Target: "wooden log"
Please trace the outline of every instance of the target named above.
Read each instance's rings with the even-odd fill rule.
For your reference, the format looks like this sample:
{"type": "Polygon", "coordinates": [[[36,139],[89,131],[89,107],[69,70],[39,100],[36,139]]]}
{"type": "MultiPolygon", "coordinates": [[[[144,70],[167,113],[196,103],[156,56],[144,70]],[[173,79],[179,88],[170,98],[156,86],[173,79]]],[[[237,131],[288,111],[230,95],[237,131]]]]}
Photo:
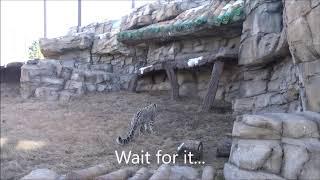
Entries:
{"type": "Polygon", "coordinates": [[[137,83],[139,79],[139,75],[138,74],[134,74],[129,83],[128,90],[128,91],[132,92],[136,92],[137,83]]]}
{"type": "Polygon", "coordinates": [[[201,141],[191,140],[187,140],[183,142],[182,142],[180,146],[177,148],[177,152],[179,156],[179,157],[183,157],[183,154],[188,154],[190,152],[194,155],[192,159],[196,160],[200,160],[202,158],[203,152],[203,143],[201,141]]]}
{"type": "Polygon", "coordinates": [[[173,66],[169,64],[165,64],[165,67],[164,65],[166,72],[166,73],[170,82],[171,86],[171,97],[173,100],[177,100],[179,97],[179,85],[177,79],[176,72],[175,74],[174,68],[173,66]]]}
{"type": "Polygon", "coordinates": [[[142,167],[142,168],[138,170],[134,176],[128,179],[129,180],[148,180],[153,174],[150,170],[144,167],[142,167]]]}
{"type": "Polygon", "coordinates": [[[171,173],[171,169],[170,165],[166,164],[162,164],[151,177],[149,180],[162,180],[169,179],[171,173]]]}
{"type": "Polygon", "coordinates": [[[202,105],[202,109],[201,110],[206,112],[209,111],[214,101],[218,87],[219,80],[223,70],[224,62],[220,61],[216,61],[214,64],[212,71],[211,78],[209,84],[207,93],[205,97],[202,105]]]}
{"type": "Polygon", "coordinates": [[[126,180],[134,175],[136,171],[136,168],[132,167],[127,167],[129,168],[124,168],[110,173],[102,176],[100,176],[94,179],[97,180],[126,180]]]}
{"type": "Polygon", "coordinates": [[[101,164],[85,169],[78,170],[72,171],[66,174],[66,180],[89,180],[93,179],[98,176],[100,176],[106,174],[110,172],[110,165],[104,164],[101,164]]]}
{"type": "Polygon", "coordinates": [[[216,173],[215,169],[211,166],[208,166],[204,167],[202,174],[201,180],[214,180],[216,173]]]}

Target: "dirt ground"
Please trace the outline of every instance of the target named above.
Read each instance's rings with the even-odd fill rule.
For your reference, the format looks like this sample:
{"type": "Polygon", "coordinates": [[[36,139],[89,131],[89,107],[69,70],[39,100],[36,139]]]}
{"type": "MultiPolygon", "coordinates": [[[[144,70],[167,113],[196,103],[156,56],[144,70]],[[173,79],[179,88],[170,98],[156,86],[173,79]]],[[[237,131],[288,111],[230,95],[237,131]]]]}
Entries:
{"type": "Polygon", "coordinates": [[[176,149],[183,140],[190,139],[201,140],[204,144],[204,161],[219,170],[223,169],[223,164],[228,158],[215,158],[217,142],[231,131],[234,118],[229,114],[205,113],[196,113],[201,102],[196,99],[183,98],[177,102],[170,100],[169,92],[157,93],[136,93],[120,92],[104,94],[103,93],[89,94],[66,103],[56,102],[47,102],[34,99],[23,100],[19,96],[19,90],[17,85],[1,84],[1,179],[17,179],[38,168],[48,168],[62,174],[71,170],[84,168],[103,163],[108,163],[112,169],[127,165],[118,163],[114,150],[138,153],[142,150],[147,151],[151,154],[151,165],[144,165],[153,168],[160,166],[156,163],[155,152],[159,149],[163,153],[172,154],[176,153],[176,149]],[[156,134],[147,134],[136,136],[134,141],[124,146],[117,145],[115,140],[119,135],[124,136],[128,127],[129,122],[138,109],[152,102],[158,104],[159,114],[156,119],[155,126],[156,134]]]}

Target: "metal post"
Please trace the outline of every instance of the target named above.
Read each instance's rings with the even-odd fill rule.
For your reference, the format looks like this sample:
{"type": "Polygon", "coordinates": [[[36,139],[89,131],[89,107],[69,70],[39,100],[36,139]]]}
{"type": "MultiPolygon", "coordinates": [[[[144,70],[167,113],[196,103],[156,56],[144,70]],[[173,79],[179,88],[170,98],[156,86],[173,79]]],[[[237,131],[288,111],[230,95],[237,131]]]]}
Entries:
{"type": "Polygon", "coordinates": [[[43,10],[44,16],[44,38],[47,38],[47,13],[46,8],[47,4],[46,6],[46,0],[44,0],[44,2],[43,6],[44,4],[43,8],[44,12],[43,10]]]}
{"type": "Polygon", "coordinates": [[[135,7],[135,0],[131,0],[132,2],[132,7],[130,8],[134,9],[135,7]]]}
{"type": "Polygon", "coordinates": [[[81,0],[78,0],[78,32],[81,26],[81,0]]]}

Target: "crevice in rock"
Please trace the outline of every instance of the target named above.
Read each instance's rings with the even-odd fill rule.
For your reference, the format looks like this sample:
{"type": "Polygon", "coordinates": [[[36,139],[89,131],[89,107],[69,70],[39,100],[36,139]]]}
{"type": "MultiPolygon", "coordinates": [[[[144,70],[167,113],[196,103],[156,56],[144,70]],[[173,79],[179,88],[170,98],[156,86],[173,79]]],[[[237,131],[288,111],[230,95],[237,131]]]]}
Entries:
{"type": "Polygon", "coordinates": [[[302,179],[298,177],[302,176],[301,175],[304,169],[304,167],[311,159],[311,152],[307,149],[309,148],[305,148],[306,151],[308,155],[308,157],[307,161],[306,161],[302,164],[301,169],[300,169],[298,174],[297,175],[298,179],[302,179]]]}

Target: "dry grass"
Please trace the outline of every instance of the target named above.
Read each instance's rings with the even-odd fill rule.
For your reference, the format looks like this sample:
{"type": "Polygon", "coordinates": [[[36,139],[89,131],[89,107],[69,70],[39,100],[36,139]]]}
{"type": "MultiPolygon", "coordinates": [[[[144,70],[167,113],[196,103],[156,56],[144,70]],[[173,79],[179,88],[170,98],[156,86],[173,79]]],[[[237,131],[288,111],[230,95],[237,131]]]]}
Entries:
{"type": "MultiPolygon", "coordinates": [[[[184,99],[177,102],[171,101],[167,92],[150,94],[144,93],[138,94],[123,92],[104,94],[89,94],[80,99],[76,99],[66,103],[40,101],[35,99],[23,100],[17,96],[17,88],[13,86],[6,86],[2,85],[1,90],[1,179],[16,179],[38,168],[50,168],[62,174],[75,169],[79,169],[106,162],[110,163],[110,168],[114,169],[126,165],[117,163],[114,150],[139,152],[143,149],[153,155],[159,148],[163,153],[174,154],[179,143],[186,139],[194,139],[204,141],[204,161],[218,169],[222,169],[225,158],[215,158],[216,144],[225,134],[231,132],[233,119],[232,115],[209,113],[196,113],[201,101],[184,99]],[[131,118],[136,111],[150,102],[156,102],[159,106],[159,114],[156,120],[155,127],[156,134],[137,136],[134,141],[125,146],[118,146],[115,141],[117,136],[124,135],[131,118]]],[[[151,158],[152,164],[147,165],[154,168],[158,166],[155,162],[155,158],[151,158]]]]}

